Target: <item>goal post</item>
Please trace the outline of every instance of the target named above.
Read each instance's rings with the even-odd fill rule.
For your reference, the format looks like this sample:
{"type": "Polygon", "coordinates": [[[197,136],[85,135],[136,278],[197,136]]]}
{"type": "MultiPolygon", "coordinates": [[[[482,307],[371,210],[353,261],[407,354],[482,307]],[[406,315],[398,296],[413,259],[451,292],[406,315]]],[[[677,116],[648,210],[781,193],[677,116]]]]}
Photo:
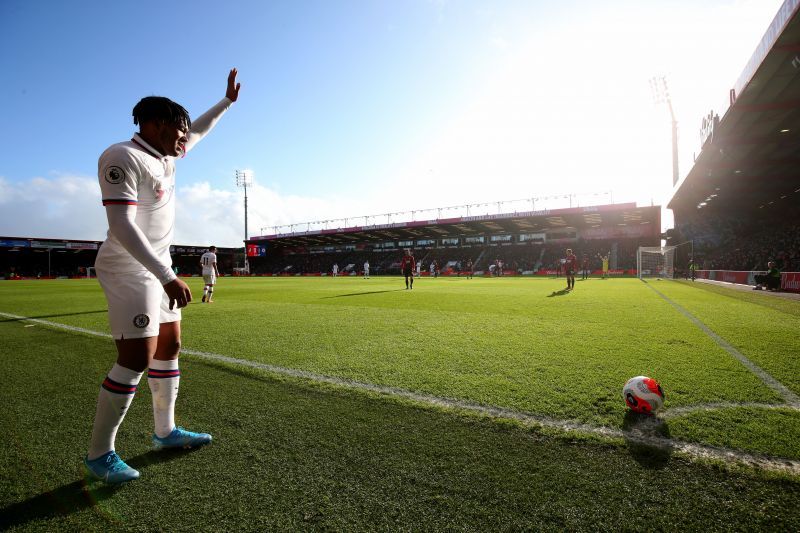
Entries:
{"type": "Polygon", "coordinates": [[[639,247],[637,251],[637,275],[639,279],[650,278],[660,278],[673,279],[675,272],[675,246],[664,246],[660,247],[639,247]]]}

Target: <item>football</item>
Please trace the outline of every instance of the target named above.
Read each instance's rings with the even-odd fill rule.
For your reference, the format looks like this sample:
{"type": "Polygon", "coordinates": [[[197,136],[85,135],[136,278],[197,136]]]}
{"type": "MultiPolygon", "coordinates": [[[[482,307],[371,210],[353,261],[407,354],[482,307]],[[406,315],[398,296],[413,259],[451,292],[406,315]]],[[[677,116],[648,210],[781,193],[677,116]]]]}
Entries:
{"type": "Polygon", "coordinates": [[[664,393],[659,383],[654,379],[644,376],[638,376],[632,378],[627,381],[623,388],[623,398],[628,407],[633,411],[638,413],[649,414],[654,413],[663,407],[664,401],[664,393]]]}

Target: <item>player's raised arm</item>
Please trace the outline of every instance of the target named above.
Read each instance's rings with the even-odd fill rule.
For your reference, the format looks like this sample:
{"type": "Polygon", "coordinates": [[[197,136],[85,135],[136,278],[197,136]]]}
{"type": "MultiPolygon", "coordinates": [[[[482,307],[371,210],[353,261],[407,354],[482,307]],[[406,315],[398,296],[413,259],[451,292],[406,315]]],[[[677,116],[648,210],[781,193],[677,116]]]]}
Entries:
{"type": "Polygon", "coordinates": [[[227,83],[226,97],[233,102],[237,101],[240,88],[241,84],[236,82],[236,77],[238,73],[237,69],[233,68],[229,73],[227,83]]]}
{"type": "Polygon", "coordinates": [[[185,153],[190,150],[204,137],[213,129],[217,122],[232,104],[237,101],[241,84],[237,83],[236,79],[238,72],[236,68],[232,68],[228,76],[225,97],[203,114],[192,121],[191,128],[188,134],[188,139],[185,146],[185,153]]]}

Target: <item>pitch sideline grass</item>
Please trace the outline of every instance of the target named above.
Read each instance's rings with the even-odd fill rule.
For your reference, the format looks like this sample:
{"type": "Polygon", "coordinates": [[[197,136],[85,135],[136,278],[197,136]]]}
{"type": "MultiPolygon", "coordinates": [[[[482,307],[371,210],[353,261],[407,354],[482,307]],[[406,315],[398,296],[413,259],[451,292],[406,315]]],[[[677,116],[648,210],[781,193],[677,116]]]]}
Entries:
{"type": "Polygon", "coordinates": [[[182,365],[184,380],[179,406],[179,422],[195,428],[214,428],[215,443],[192,453],[153,453],[147,447],[152,422],[147,387],[142,386],[118,437],[118,448],[143,474],[142,480],[115,490],[96,484],[84,493],[76,471],[88,437],[98,384],[107,370],[109,341],[4,320],[0,326],[7,350],[17,356],[0,358],[4,376],[15,376],[0,389],[0,423],[10,430],[1,454],[0,526],[24,529],[138,530],[215,528],[222,530],[330,529],[345,530],[408,529],[440,530],[599,529],[753,529],[796,530],[800,522],[797,481],[750,471],[731,471],[638,449],[548,437],[512,426],[384,401],[368,395],[264,377],[258,373],[188,359],[182,365]]]}
{"type": "MultiPolygon", "coordinates": [[[[395,278],[353,279],[309,279],[223,280],[217,292],[217,302],[209,306],[191,306],[184,315],[185,343],[188,347],[334,376],[599,425],[622,427],[625,416],[618,390],[626,378],[643,372],[659,379],[667,391],[667,408],[724,402],[781,404],[781,399],[694,326],[636,279],[579,282],[575,293],[558,295],[561,280],[463,279],[419,280],[414,291],[402,291],[402,281],[395,278]]],[[[0,309],[16,306],[26,312],[83,327],[105,330],[104,302],[95,282],[8,284],[0,309]],[[67,292],[53,301],[52,287],[63,287],[67,292]],[[63,302],[68,300],[72,311],[64,313],[63,302]]],[[[698,431],[673,418],[669,422],[673,437],[724,446],[730,441],[747,451],[783,457],[787,447],[770,448],[771,433],[780,432],[797,443],[798,415],[790,411],[778,426],[770,416],[757,429],[731,441],[724,428],[726,417],[735,422],[737,414],[720,412],[719,432],[698,431]]],[[[790,445],[788,458],[799,458],[800,450],[790,445]]],[[[776,354],[788,360],[793,353],[779,350],[776,354]]],[[[787,334],[793,335],[790,313],[787,334]]],[[[665,282],[659,288],[678,285],[665,282]]]]}

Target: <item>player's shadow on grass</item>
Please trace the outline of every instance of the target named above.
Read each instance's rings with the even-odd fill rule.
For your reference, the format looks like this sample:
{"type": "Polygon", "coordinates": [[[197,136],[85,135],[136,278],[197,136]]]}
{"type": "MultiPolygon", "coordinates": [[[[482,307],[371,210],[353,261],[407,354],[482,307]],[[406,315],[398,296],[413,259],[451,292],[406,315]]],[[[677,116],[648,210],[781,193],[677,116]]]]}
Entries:
{"type": "Polygon", "coordinates": [[[107,313],[107,309],[101,309],[103,310],[88,311],[69,313],[55,314],[35,316],[24,317],[18,318],[1,318],[0,323],[5,322],[23,321],[30,319],[41,319],[63,317],[70,316],[83,315],[94,314],[107,313]]]}
{"type": "Polygon", "coordinates": [[[406,289],[393,289],[389,290],[368,291],[355,293],[342,294],[330,296],[323,297],[320,299],[325,299],[345,297],[360,296],[374,294],[402,291],[406,289]]]}
{"type": "Polygon", "coordinates": [[[650,415],[640,414],[628,411],[623,421],[623,433],[628,448],[633,458],[645,468],[654,469],[661,469],[666,467],[670,460],[674,446],[672,445],[670,431],[666,421],[650,415]]]}
{"type": "MultiPolygon", "coordinates": [[[[83,478],[15,504],[10,505],[0,510],[0,530],[4,530],[36,521],[45,521],[57,517],[63,517],[87,509],[112,496],[125,485],[108,485],[104,483],[89,481],[83,478]]],[[[129,465],[139,470],[145,470],[148,466],[174,460],[194,451],[196,449],[189,450],[178,449],[174,450],[150,451],[135,457],[127,461],[129,465]]]]}
{"type": "Polygon", "coordinates": [[[568,289],[562,289],[558,291],[554,291],[546,297],[553,297],[566,295],[572,292],[568,289]]]}

